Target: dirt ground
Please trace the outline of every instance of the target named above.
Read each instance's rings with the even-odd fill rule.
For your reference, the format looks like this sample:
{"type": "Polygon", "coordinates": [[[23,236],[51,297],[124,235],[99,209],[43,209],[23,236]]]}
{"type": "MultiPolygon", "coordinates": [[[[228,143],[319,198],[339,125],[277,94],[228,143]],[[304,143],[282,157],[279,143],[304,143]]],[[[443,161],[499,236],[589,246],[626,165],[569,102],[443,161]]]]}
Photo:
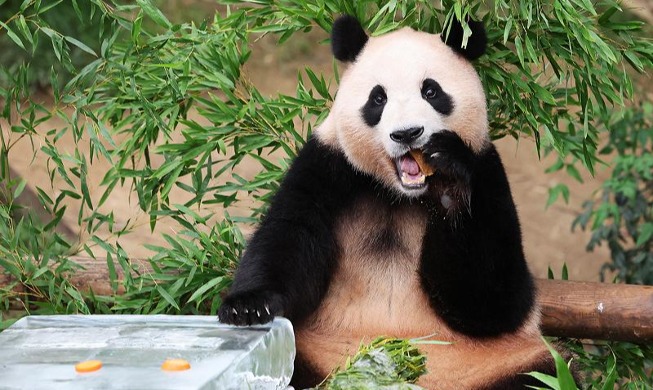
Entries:
{"type": "MultiPolygon", "coordinates": [[[[580,210],[582,202],[591,197],[608,173],[600,170],[595,179],[586,174],[584,184],[577,183],[563,173],[545,174],[544,170],[551,164],[550,160],[539,161],[532,141],[525,139],[518,141],[506,138],[496,142],[509,176],[522,224],[525,249],[533,273],[538,277],[546,277],[548,267],[552,268],[558,277],[564,263],[568,266],[570,279],[590,281],[598,280],[599,266],[609,260],[609,253],[604,247],[592,253],[585,252],[585,246],[589,239],[589,233],[580,231],[571,232],[571,223],[580,210]],[[572,191],[569,205],[559,202],[545,210],[549,188],[559,183],[567,183],[572,191]]],[[[332,67],[331,56],[327,46],[316,44],[322,37],[311,34],[295,38],[293,43],[280,48],[270,39],[263,39],[255,43],[251,62],[246,69],[247,76],[263,92],[269,94],[284,93],[291,94],[295,90],[297,70],[307,66],[330,75],[332,67]]],[[[117,188],[105,206],[115,211],[117,224],[125,224],[136,219],[141,220],[140,225],[134,232],[120,239],[122,247],[134,258],[145,257],[150,253],[142,244],[166,245],[159,232],[175,233],[175,227],[162,221],[154,235],[150,233],[146,218],[139,214],[134,197],[130,195],[128,188],[117,188]]],[[[37,186],[48,188],[49,182],[44,155],[32,161],[31,145],[27,142],[20,142],[10,154],[11,167],[14,171],[28,180],[28,187],[33,189],[37,186]]],[[[91,192],[98,198],[101,193],[98,185],[102,174],[92,174],[91,192]]],[[[69,208],[64,220],[69,227],[76,226],[77,210],[69,208]]],[[[40,126],[44,132],[62,125],[60,121],[54,119],[40,126]]],[[[96,172],[104,172],[108,167],[97,163],[92,170],[96,172]]],[[[81,232],[73,232],[84,240],[81,232]]],[[[245,171],[256,169],[252,167],[244,167],[245,171]]]]}

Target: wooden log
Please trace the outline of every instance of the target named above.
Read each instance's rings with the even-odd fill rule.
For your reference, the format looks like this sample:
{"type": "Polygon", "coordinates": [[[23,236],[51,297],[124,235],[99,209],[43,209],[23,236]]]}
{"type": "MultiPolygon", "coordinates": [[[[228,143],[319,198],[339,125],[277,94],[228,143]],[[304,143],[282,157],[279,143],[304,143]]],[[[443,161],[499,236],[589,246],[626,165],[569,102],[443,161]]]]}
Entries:
{"type": "MultiPolygon", "coordinates": [[[[92,290],[95,295],[111,295],[112,291],[107,263],[107,259],[102,257],[95,258],[79,256],[74,256],[69,259],[82,267],[69,277],[71,284],[83,291],[88,291],[92,290]]],[[[148,260],[138,259],[130,259],[131,263],[139,272],[144,273],[151,271],[148,260]]],[[[13,280],[10,276],[4,273],[0,270],[0,287],[9,285],[13,280]]],[[[114,260],[115,269],[119,280],[123,278],[124,274],[118,262],[114,260]]],[[[123,292],[119,288],[118,293],[123,292]]],[[[19,287],[18,291],[24,290],[19,287]]]]}
{"type": "MultiPolygon", "coordinates": [[[[644,286],[602,283],[547,280],[537,280],[538,292],[538,300],[542,309],[542,330],[545,335],[553,336],[649,343],[653,342],[653,286],[644,286]]],[[[71,278],[72,284],[85,291],[92,289],[98,295],[112,295],[106,258],[73,257],[71,260],[82,266],[71,278]]],[[[150,268],[147,260],[131,260],[141,272],[148,272],[150,268]]],[[[8,285],[12,280],[0,270],[0,287],[8,285]]],[[[123,276],[120,268],[116,262],[116,268],[119,278],[123,276]]]]}
{"type": "Polygon", "coordinates": [[[554,336],[649,343],[653,342],[653,286],[648,286],[568,281],[538,280],[538,300],[542,309],[541,327],[545,335],[554,336]]]}

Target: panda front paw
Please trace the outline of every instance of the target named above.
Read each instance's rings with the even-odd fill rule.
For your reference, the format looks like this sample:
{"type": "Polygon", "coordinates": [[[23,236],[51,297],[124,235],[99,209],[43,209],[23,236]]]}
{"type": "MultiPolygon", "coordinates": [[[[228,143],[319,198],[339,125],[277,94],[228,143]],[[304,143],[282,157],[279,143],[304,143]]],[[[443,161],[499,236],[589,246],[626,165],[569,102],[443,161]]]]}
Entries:
{"type": "Polygon", "coordinates": [[[450,180],[456,181],[459,185],[468,186],[472,180],[473,168],[475,157],[473,152],[454,131],[444,130],[432,135],[429,140],[423,148],[423,152],[427,163],[433,167],[438,176],[443,176],[450,180]]]}
{"type": "Polygon", "coordinates": [[[268,323],[273,320],[276,315],[283,315],[282,299],[280,295],[276,293],[268,291],[259,291],[255,292],[250,292],[231,294],[225,299],[218,312],[218,318],[221,323],[243,326],[268,323]]]}

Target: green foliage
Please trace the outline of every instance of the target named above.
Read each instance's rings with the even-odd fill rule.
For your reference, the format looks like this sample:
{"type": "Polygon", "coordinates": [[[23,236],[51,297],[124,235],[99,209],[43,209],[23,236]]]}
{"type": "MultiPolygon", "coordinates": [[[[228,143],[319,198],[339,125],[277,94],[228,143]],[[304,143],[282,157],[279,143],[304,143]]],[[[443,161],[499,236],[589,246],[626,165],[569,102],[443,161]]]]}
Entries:
{"type": "MultiPolygon", "coordinates": [[[[568,271],[567,264],[563,262],[563,266],[562,266],[560,279],[563,280],[568,280],[568,271]]],[[[555,279],[554,271],[552,270],[550,266],[549,265],[547,272],[547,278],[552,280],[555,279]]]]}
{"type": "MultiPolygon", "coordinates": [[[[28,216],[15,219],[13,205],[0,204],[0,268],[13,279],[9,284],[0,287],[0,311],[8,311],[12,304],[19,303],[26,313],[54,314],[61,313],[80,313],[91,314],[84,298],[84,294],[71,284],[68,277],[80,267],[63,255],[69,246],[61,237],[46,226],[28,216]]],[[[3,327],[11,323],[0,322],[3,327]]]]}
{"type": "Polygon", "coordinates": [[[348,359],[344,367],[331,374],[328,379],[317,388],[327,390],[389,389],[422,389],[414,384],[420,376],[426,373],[426,357],[408,340],[383,338],[379,337],[369,344],[361,346],[356,354],[348,359]]]}
{"type": "Polygon", "coordinates": [[[532,135],[537,143],[556,150],[561,158],[571,159],[570,164],[580,161],[591,171],[596,160],[597,136],[605,127],[599,118],[610,112],[613,105],[622,106],[625,97],[632,95],[632,83],[628,74],[623,71],[623,61],[634,56],[638,58],[636,69],[641,71],[652,64],[653,52],[650,42],[633,38],[632,32],[641,28],[641,22],[618,23],[610,21],[619,8],[617,3],[604,3],[598,11],[590,2],[575,2],[557,1],[538,6],[527,2],[509,2],[497,1],[490,21],[497,20],[498,28],[488,30],[489,40],[503,42],[496,45],[497,51],[490,51],[487,64],[481,63],[481,72],[489,95],[491,128],[517,136],[519,132],[532,135]],[[578,110],[569,110],[574,105],[578,110]]]}
{"type": "MultiPolygon", "coordinates": [[[[492,136],[534,137],[538,152],[555,153],[560,160],[551,170],[562,169],[577,179],[582,165],[592,172],[599,157],[611,149],[598,147],[610,133],[609,145],[616,154],[614,179],[606,184],[603,203],[592,203],[580,223],[592,221],[597,243],[604,240],[615,246],[615,269],[627,281],[650,281],[651,217],[650,104],[617,115],[635,92],[630,73],[650,71],[653,60],[653,42],[639,35],[643,23],[629,20],[615,0],[605,0],[595,7],[590,1],[558,0],[552,2],[496,1],[491,3],[443,1],[436,6],[430,0],[390,1],[224,1],[223,12],[198,23],[173,20],[150,0],[28,1],[0,1],[0,49],[5,55],[0,70],[0,174],[4,202],[0,210],[0,271],[14,279],[11,286],[0,288],[0,310],[21,306],[25,313],[215,313],[245,243],[239,228],[257,221],[292,159],[332,102],[330,79],[306,69],[299,77],[295,95],[263,96],[241,71],[250,56],[250,42],[262,34],[276,34],[281,45],[295,34],[319,28],[329,31],[334,16],[342,13],[355,14],[374,35],[405,26],[438,33],[450,18],[473,14],[485,20],[491,47],[476,64],[487,92],[492,136]],[[108,208],[107,200],[120,187],[130,188],[153,231],[161,219],[175,222],[175,233],[164,236],[168,246],[148,246],[153,253],[144,270],[121,245],[121,238],[135,228],[138,216],[126,216],[108,208]],[[31,141],[34,158],[48,162],[51,184],[35,189],[42,207],[52,218],[43,222],[28,212],[18,217],[14,200],[25,185],[9,171],[17,142],[31,141]],[[105,257],[114,294],[105,297],[78,290],[69,281],[77,266],[67,257],[81,252],[105,257]],[[79,243],[68,242],[54,230],[72,208],[78,210],[77,222],[87,239],[79,243]],[[53,103],[42,104],[30,93],[34,82],[51,87],[53,103]],[[257,165],[257,174],[247,178],[236,173],[243,162],[257,165]],[[99,195],[89,190],[91,176],[101,178],[99,195]],[[247,199],[245,215],[229,217],[247,199]],[[56,128],[43,127],[54,118],[64,123],[56,128]],[[619,234],[621,226],[628,231],[627,247],[619,234]]],[[[568,191],[561,187],[555,193],[568,198],[568,191]]],[[[0,327],[10,323],[0,319],[0,327]]]]}
{"type": "Polygon", "coordinates": [[[610,390],[615,388],[624,389],[641,390],[650,389],[653,384],[653,345],[638,345],[625,342],[582,342],[578,340],[569,339],[560,344],[571,351],[574,355],[573,359],[567,361],[554,349],[547,343],[555,362],[556,370],[555,376],[534,372],[528,374],[542,382],[547,387],[531,387],[538,389],[569,390],[576,390],[580,388],[610,390]],[[583,379],[583,384],[576,384],[571,371],[571,367],[578,371],[583,379]]]}
{"type": "Polygon", "coordinates": [[[615,273],[618,280],[628,283],[653,285],[653,102],[644,101],[641,105],[612,120],[609,139],[601,153],[612,157],[612,176],[603,183],[598,197],[585,203],[583,212],[574,223],[585,229],[592,229],[592,237],[588,245],[589,251],[603,243],[607,244],[611,252],[612,262],[605,265],[602,269],[615,273]]]}
{"type": "Polygon", "coordinates": [[[569,340],[564,344],[572,350],[575,356],[574,362],[579,370],[584,376],[585,388],[607,390],[616,388],[634,390],[645,390],[653,388],[653,345],[640,345],[624,342],[588,342],[582,343],[578,340],[569,340]]]}
{"type": "MultiPolygon", "coordinates": [[[[3,3],[0,9],[0,26],[7,31],[6,35],[0,34],[0,66],[10,74],[14,73],[28,62],[30,71],[26,73],[27,83],[31,86],[46,88],[50,85],[52,76],[57,79],[56,83],[61,84],[70,78],[78,69],[97,57],[96,52],[100,46],[98,38],[105,27],[103,14],[95,12],[95,6],[89,1],[51,1],[40,5],[41,1],[31,0],[26,1],[10,0],[3,3]]],[[[0,85],[11,84],[11,76],[0,74],[0,85]]]]}
{"type": "MultiPolygon", "coordinates": [[[[231,284],[231,272],[241,255],[244,240],[239,230],[228,218],[214,226],[207,233],[196,229],[180,231],[176,237],[163,235],[171,247],[148,246],[158,253],[149,260],[150,272],[139,272],[125,279],[123,286],[127,292],[110,298],[104,297],[98,299],[106,304],[111,304],[111,310],[116,313],[161,314],[208,314],[215,315],[221,303],[220,295],[214,292],[223,290],[231,284]]],[[[115,269],[114,258],[123,269],[130,267],[125,253],[120,249],[107,257],[109,270],[115,269]]],[[[117,291],[118,285],[114,281],[113,289],[117,291]]]]}
{"type": "Polygon", "coordinates": [[[546,388],[538,387],[531,387],[537,389],[569,390],[577,390],[577,386],[573,377],[570,366],[564,359],[546,340],[545,342],[555,362],[556,376],[547,375],[537,372],[530,372],[529,375],[537,379],[547,386],[546,388]]]}

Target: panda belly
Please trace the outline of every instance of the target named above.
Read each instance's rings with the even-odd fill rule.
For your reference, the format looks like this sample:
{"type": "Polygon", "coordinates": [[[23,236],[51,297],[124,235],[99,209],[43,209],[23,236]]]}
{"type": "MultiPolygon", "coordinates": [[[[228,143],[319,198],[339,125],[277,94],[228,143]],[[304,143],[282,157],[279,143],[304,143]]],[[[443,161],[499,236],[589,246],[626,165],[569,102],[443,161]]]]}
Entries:
{"type": "Polygon", "coordinates": [[[320,307],[312,319],[312,327],[330,332],[342,332],[346,334],[357,334],[361,329],[366,334],[385,334],[389,333],[406,336],[421,333],[428,334],[440,331],[436,319],[420,286],[418,271],[421,243],[425,232],[426,216],[418,208],[409,205],[394,209],[377,200],[366,198],[354,204],[353,208],[339,221],[337,235],[340,251],[337,270],[332,277],[329,289],[320,307]],[[411,319],[410,323],[405,323],[407,318],[411,319]]]}
{"type": "Polygon", "coordinates": [[[356,352],[362,343],[367,343],[379,336],[410,338],[431,336],[429,339],[452,342],[448,345],[417,345],[427,356],[428,374],[422,377],[418,383],[426,388],[453,389],[482,388],[512,373],[526,372],[549,355],[540,339],[536,312],[517,333],[480,341],[465,336],[450,329],[432,309],[420,283],[418,272],[422,242],[426,227],[426,213],[416,205],[391,206],[371,197],[358,200],[339,222],[337,234],[340,249],[337,270],[332,277],[328,291],[321,304],[314,314],[300,324],[296,324],[296,344],[300,363],[309,365],[316,376],[324,378],[336,367],[342,367],[348,357],[356,352]]]}

